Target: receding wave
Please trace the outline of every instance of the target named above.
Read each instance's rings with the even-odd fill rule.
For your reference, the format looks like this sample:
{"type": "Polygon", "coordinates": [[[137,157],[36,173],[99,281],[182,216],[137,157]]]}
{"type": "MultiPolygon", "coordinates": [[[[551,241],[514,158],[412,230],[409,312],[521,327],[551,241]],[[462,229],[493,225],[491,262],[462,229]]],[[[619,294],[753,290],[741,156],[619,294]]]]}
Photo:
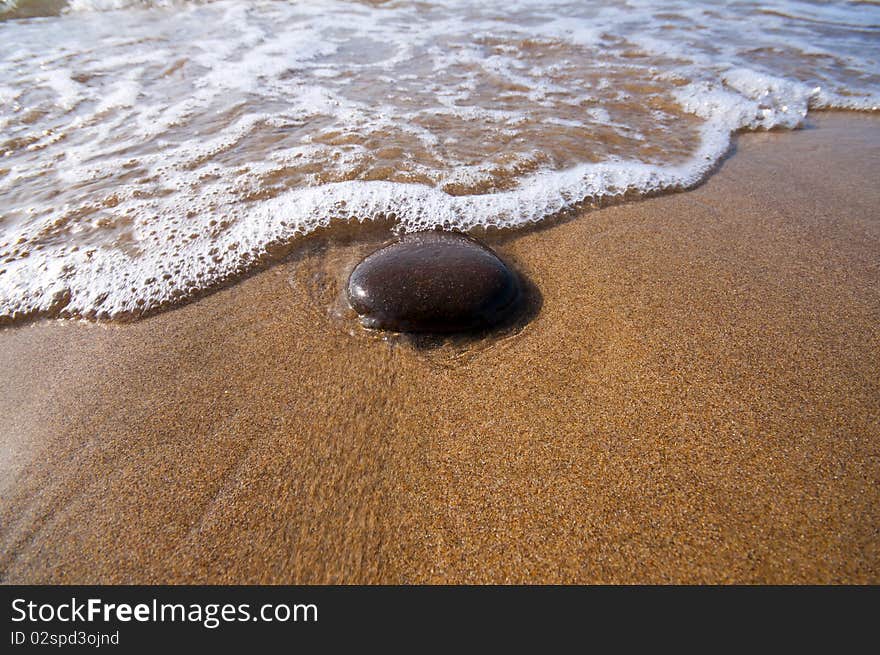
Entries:
{"type": "Polygon", "coordinates": [[[699,182],[725,153],[737,129],[796,129],[810,108],[878,109],[880,102],[880,9],[875,5],[795,2],[718,4],[652,0],[621,2],[302,2],[70,0],[64,3],[4,2],[0,57],[0,318],[65,315],[107,318],[135,315],[176,302],[251,268],[274,247],[335,222],[393,218],[402,229],[515,227],[542,220],[587,199],[686,188],[699,182]]]}

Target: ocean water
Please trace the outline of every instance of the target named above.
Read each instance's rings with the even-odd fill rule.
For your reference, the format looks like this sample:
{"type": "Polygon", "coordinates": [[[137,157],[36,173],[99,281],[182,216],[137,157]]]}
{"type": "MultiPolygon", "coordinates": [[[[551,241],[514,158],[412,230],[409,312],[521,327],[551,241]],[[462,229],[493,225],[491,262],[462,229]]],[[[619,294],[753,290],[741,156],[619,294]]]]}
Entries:
{"type": "Polygon", "coordinates": [[[738,130],[795,129],[810,109],[880,110],[880,3],[874,2],[606,0],[586,1],[489,0],[355,1],[0,0],[0,321],[47,315],[98,318],[132,317],[179,302],[250,269],[275,250],[320,227],[392,218],[401,230],[511,228],[539,221],[587,200],[687,188],[708,176],[738,130]]]}

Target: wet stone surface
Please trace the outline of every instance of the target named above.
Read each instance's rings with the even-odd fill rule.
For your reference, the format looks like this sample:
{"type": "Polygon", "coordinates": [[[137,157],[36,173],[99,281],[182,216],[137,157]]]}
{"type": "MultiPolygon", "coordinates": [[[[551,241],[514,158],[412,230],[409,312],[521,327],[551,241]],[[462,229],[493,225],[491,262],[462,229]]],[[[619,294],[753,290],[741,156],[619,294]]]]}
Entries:
{"type": "Polygon", "coordinates": [[[350,276],[347,288],[349,302],[365,327],[403,332],[444,333],[486,329],[503,321],[512,315],[520,304],[522,294],[518,277],[491,249],[474,239],[459,233],[432,231],[404,235],[400,240],[373,253],[359,263],[350,276]]]}

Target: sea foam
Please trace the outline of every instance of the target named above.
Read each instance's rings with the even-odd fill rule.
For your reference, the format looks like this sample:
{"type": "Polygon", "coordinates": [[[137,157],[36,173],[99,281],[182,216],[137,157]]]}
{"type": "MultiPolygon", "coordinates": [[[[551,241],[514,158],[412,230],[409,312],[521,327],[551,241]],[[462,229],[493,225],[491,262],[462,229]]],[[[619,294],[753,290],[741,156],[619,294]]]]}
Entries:
{"type": "MultiPolygon", "coordinates": [[[[181,301],[253,267],[273,250],[321,227],[390,217],[402,230],[512,228],[543,220],[587,200],[687,188],[700,182],[729,148],[731,135],[740,130],[797,128],[811,108],[880,109],[880,7],[858,3],[831,6],[803,2],[739,3],[735,6],[654,0],[597,3],[514,1],[408,3],[308,2],[147,2],[72,0],[53,7],[46,17],[0,21],[0,268],[0,319],[61,315],[107,318],[133,316],[181,301]]],[[[29,9],[26,3],[5,3],[8,17],[29,9]]]]}

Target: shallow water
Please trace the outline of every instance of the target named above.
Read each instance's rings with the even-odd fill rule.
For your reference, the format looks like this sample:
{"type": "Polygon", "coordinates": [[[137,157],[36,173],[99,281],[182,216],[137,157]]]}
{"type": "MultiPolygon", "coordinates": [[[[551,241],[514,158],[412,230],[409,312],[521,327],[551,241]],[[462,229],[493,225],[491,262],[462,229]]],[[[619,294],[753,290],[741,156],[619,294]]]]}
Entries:
{"type": "Polygon", "coordinates": [[[275,249],[329,223],[393,217],[403,229],[513,227],[540,220],[586,199],[687,187],[701,180],[729,147],[730,134],[739,129],[797,128],[809,108],[880,109],[880,7],[877,3],[763,2],[701,3],[642,0],[592,2],[481,1],[474,2],[203,2],[91,0],[12,2],[0,1],[0,222],[0,318],[22,318],[42,313],[106,318],[137,314],[179,301],[249,269],[275,249]]]}

